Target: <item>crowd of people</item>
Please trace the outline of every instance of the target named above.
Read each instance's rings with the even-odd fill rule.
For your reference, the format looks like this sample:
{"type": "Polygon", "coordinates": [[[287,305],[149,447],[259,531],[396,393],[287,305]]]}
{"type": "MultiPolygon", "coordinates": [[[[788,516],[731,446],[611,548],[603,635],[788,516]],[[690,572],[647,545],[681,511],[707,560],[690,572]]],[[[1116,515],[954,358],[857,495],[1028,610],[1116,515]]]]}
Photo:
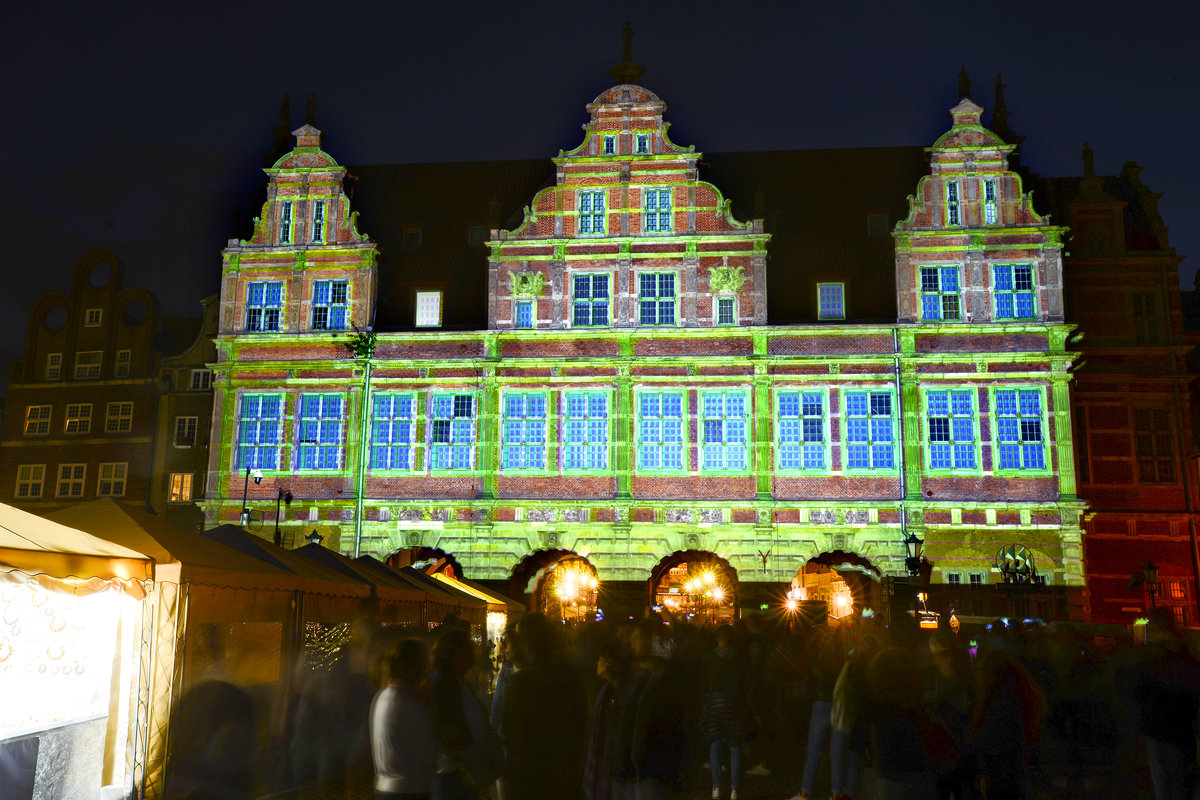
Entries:
{"type": "Polygon", "coordinates": [[[774,774],[772,787],[791,777],[792,800],[812,797],[963,800],[1032,797],[1035,774],[1050,797],[1087,796],[1070,774],[1118,757],[1143,762],[1158,800],[1194,797],[1196,771],[1196,725],[1200,693],[1200,666],[1164,618],[1156,617],[1142,630],[1143,644],[1100,647],[1068,625],[1013,625],[1000,621],[977,632],[921,631],[910,618],[888,626],[862,619],[801,629],[756,615],[713,628],[650,613],[638,622],[567,625],[530,612],[508,626],[496,659],[488,658],[465,623],[451,619],[427,637],[414,638],[394,628],[377,632],[370,646],[374,699],[361,701],[357,723],[368,759],[343,746],[338,780],[353,782],[346,772],[371,770],[378,800],[429,798],[436,800],[667,800],[707,775],[714,800],[789,796],[763,793],[765,781],[746,787],[747,776],[774,774]]]}

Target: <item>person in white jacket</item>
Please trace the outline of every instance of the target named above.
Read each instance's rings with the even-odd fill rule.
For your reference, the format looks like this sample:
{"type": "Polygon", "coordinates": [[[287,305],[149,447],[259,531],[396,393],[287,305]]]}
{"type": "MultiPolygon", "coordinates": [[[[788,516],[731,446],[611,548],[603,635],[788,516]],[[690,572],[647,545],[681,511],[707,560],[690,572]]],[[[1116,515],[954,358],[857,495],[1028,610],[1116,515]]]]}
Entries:
{"type": "Polygon", "coordinates": [[[375,771],[375,787],[378,800],[428,800],[431,795],[433,777],[439,750],[425,683],[427,672],[427,658],[423,643],[415,639],[402,639],[392,644],[384,658],[384,673],[387,681],[373,699],[370,715],[371,746],[375,771]]]}

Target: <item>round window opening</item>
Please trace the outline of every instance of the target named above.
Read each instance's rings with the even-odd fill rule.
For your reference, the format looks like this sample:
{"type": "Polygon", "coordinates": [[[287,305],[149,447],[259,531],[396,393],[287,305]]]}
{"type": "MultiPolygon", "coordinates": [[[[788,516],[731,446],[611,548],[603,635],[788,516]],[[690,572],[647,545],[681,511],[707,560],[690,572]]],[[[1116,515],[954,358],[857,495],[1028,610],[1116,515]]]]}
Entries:
{"type": "Polygon", "coordinates": [[[45,317],[45,325],[48,330],[57,331],[63,328],[67,321],[69,315],[67,307],[63,305],[57,305],[48,310],[45,317]]]}
{"type": "Polygon", "coordinates": [[[122,320],[126,326],[136,326],[145,321],[148,311],[146,303],[139,300],[131,303],[124,308],[122,312],[122,320]]]}
{"type": "Polygon", "coordinates": [[[98,262],[91,270],[89,274],[89,283],[96,288],[101,288],[109,284],[112,274],[112,266],[106,262],[98,262]]]}

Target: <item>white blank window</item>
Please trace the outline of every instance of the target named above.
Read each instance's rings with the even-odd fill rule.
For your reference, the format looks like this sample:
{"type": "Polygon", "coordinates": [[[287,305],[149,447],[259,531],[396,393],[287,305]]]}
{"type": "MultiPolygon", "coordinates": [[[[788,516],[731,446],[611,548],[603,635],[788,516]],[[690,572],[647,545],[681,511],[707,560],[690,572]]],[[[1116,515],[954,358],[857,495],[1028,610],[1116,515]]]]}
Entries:
{"type": "Polygon", "coordinates": [[[416,327],[440,327],[442,320],[442,291],[424,291],[416,293],[416,316],[415,323],[416,327]]]}

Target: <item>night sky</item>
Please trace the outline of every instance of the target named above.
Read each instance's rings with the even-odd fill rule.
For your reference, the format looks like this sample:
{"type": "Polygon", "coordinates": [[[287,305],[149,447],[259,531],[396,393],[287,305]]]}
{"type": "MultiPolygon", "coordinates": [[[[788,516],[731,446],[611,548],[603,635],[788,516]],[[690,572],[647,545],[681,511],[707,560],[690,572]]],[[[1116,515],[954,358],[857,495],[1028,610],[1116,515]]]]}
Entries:
{"type": "Polygon", "coordinates": [[[267,4],[247,2],[25,5],[7,12],[0,48],[5,84],[6,184],[1,215],[16,243],[8,251],[0,310],[0,359],[21,357],[31,301],[47,291],[68,292],[72,265],[88,248],[106,247],[123,260],[127,285],[148,287],[168,315],[199,315],[198,299],[218,289],[220,250],[231,235],[234,206],[245,220],[254,215],[249,196],[264,183],[260,154],[269,149],[282,95],[292,95],[291,128],[301,125],[309,92],[319,95],[316,118],[327,151],[342,164],[548,158],[581,142],[586,103],[612,83],[607,69],[620,59],[623,20],[635,26],[634,59],[647,69],[640,82],[668,101],[673,141],[708,152],[929,144],[948,127],[961,64],[974,80],[974,100],[991,110],[993,77],[1003,72],[1011,126],[1024,137],[1022,163],[1045,176],[1081,174],[1081,145],[1090,141],[1098,173],[1115,175],[1129,159],[1143,164],[1142,181],[1164,196],[1159,206],[1177,252],[1190,257],[1181,266],[1181,284],[1190,290],[1200,258],[1200,169],[1195,153],[1200,121],[1200,2],[776,3],[523,2],[513,4],[300,2],[267,4]]]}

